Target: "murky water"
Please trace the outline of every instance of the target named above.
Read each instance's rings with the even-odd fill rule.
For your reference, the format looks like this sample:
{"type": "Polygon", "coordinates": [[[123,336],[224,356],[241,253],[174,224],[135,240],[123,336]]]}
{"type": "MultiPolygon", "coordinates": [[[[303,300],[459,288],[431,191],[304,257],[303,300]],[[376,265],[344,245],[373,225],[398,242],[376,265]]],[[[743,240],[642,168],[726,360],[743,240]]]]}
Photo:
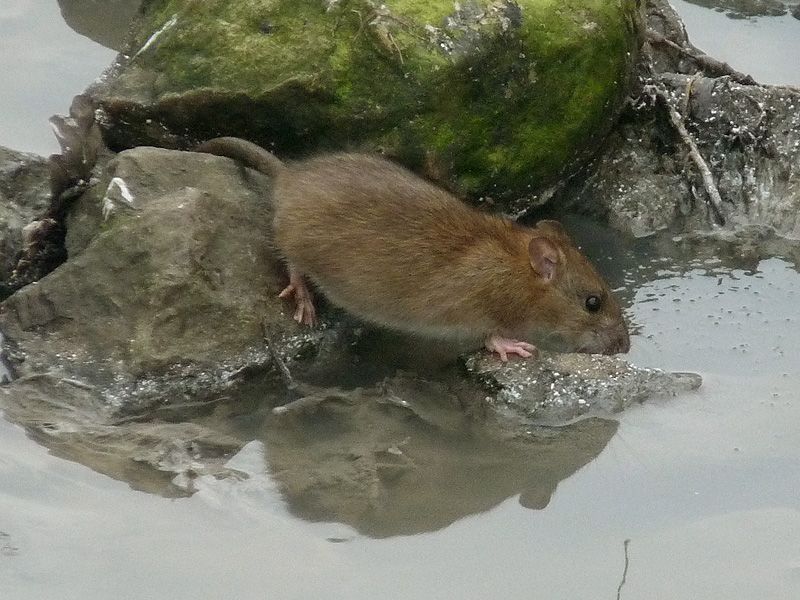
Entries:
{"type": "MultiPolygon", "coordinates": [[[[0,419],[0,597],[4,600],[186,598],[398,598],[539,599],[616,597],[625,564],[624,540],[629,540],[627,577],[619,597],[632,599],[781,600],[800,597],[800,372],[794,345],[800,337],[800,273],[793,253],[754,256],[733,246],[695,245],[665,236],[620,246],[608,235],[602,248],[588,246],[613,279],[624,286],[631,319],[637,327],[630,359],[638,364],[703,373],[705,384],[699,393],[644,405],[623,413],[618,429],[598,457],[559,484],[540,504],[514,495],[494,507],[428,533],[372,539],[338,523],[310,523],[293,516],[268,475],[267,449],[257,436],[228,465],[251,476],[241,482],[202,476],[197,482],[198,492],[189,498],[169,499],[131,490],[129,486],[48,454],[16,427],[0,419]]],[[[98,73],[84,53],[76,57],[87,77],[50,88],[56,69],[36,87],[36,79],[0,92],[0,143],[23,149],[33,126],[68,105],[70,96],[98,73]],[[59,101],[35,119],[20,98],[59,101]],[[20,122],[20,134],[7,127],[12,121],[20,122]]],[[[16,50],[19,59],[38,46],[65,47],[49,34],[58,9],[34,1],[5,3],[0,10],[0,44],[10,37],[29,36],[16,50]]],[[[440,504],[419,507],[419,522],[436,521],[425,511],[444,512],[440,504]]],[[[784,64],[796,64],[797,52],[784,49],[784,64]]],[[[48,64],[57,52],[42,51],[48,64]]],[[[13,61],[0,52],[2,67],[13,61]]]]}

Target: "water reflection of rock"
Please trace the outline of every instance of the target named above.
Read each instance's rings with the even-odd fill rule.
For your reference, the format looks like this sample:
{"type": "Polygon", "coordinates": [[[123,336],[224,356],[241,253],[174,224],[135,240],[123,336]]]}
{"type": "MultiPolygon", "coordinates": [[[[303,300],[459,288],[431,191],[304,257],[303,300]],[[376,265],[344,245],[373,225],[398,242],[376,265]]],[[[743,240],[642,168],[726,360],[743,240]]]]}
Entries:
{"type": "Polygon", "coordinates": [[[313,520],[333,520],[350,524],[361,532],[373,536],[406,535],[438,529],[466,516],[484,511],[518,494],[520,503],[534,510],[546,507],[559,482],[598,456],[615,432],[618,424],[613,420],[588,419],[566,427],[530,432],[512,430],[466,416],[456,395],[441,385],[402,378],[389,381],[382,390],[366,390],[350,394],[329,394],[326,400],[299,414],[268,419],[262,436],[269,466],[294,514],[313,520]]]}
{"type": "Polygon", "coordinates": [[[0,389],[0,404],[7,418],[26,427],[29,434],[56,455],[85,464],[95,470],[130,484],[133,488],[167,496],[193,494],[195,477],[210,476],[235,480],[249,476],[227,465],[227,460],[254,438],[264,443],[268,468],[293,512],[306,519],[344,521],[367,535],[386,536],[436,530],[468,515],[484,511],[517,494],[522,505],[534,509],[545,508],[558,483],[598,456],[618,428],[616,421],[592,418],[562,427],[513,426],[480,410],[482,395],[472,389],[400,375],[373,387],[347,391],[331,388],[318,389],[317,398],[302,410],[272,412],[269,399],[280,395],[259,384],[239,394],[219,398],[216,404],[189,403],[125,420],[96,390],[80,381],[44,374],[21,379],[0,389]]]}
{"type": "Polygon", "coordinates": [[[111,49],[121,51],[134,18],[143,0],[59,0],[59,4],[62,15],[67,24],[77,32],[111,49]]]}

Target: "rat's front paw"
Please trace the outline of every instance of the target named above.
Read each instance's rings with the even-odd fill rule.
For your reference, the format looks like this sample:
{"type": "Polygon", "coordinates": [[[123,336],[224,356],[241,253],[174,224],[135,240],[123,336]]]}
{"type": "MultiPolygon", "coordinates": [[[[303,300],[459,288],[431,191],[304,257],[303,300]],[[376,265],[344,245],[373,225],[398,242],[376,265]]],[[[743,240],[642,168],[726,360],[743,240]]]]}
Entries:
{"type": "Polygon", "coordinates": [[[513,339],[506,338],[497,334],[493,334],[485,341],[485,348],[491,352],[499,354],[500,358],[503,362],[507,362],[509,354],[515,354],[527,358],[538,355],[538,351],[536,347],[529,343],[513,339]]]}

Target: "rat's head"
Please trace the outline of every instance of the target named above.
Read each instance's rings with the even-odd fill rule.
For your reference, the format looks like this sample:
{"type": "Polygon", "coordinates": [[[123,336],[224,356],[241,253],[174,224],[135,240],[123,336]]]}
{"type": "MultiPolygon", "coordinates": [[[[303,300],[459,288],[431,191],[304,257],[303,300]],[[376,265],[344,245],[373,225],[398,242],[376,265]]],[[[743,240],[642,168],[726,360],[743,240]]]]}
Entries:
{"type": "Polygon", "coordinates": [[[553,221],[539,221],[527,246],[530,261],[535,277],[535,291],[542,300],[537,302],[536,319],[550,332],[557,334],[574,351],[580,352],[612,354],[629,351],[630,343],[628,331],[620,306],[607,284],[588,260],[573,243],[560,223],[553,221]]]}

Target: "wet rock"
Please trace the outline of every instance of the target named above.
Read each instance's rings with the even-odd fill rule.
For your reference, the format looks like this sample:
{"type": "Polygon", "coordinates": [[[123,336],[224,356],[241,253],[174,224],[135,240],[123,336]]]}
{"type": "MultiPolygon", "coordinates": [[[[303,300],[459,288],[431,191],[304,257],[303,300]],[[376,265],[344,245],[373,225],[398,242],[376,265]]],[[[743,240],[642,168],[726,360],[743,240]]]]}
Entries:
{"type": "Polygon", "coordinates": [[[219,157],[141,147],[117,156],[87,192],[69,207],[67,245],[70,259],[42,279],[17,291],[0,305],[0,327],[4,335],[2,353],[15,380],[0,388],[0,410],[55,453],[131,483],[134,487],[169,495],[189,493],[186,482],[176,487],[171,480],[178,474],[188,481],[204,472],[227,477],[223,464],[245,441],[224,432],[227,421],[209,416],[263,405],[265,394],[275,403],[289,400],[277,364],[296,364],[313,357],[328,329],[301,333],[277,296],[284,275],[270,245],[270,187],[266,178],[219,157]],[[237,409],[225,408],[232,396],[238,401],[237,409]]]}
{"type": "Polygon", "coordinates": [[[582,354],[555,354],[543,353],[538,360],[501,362],[497,358],[481,353],[469,357],[466,362],[467,372],[489,392],[492,409],[504,418],[533,425],[562,425],[574,419],[588,415],[610,417],[632,405],[650,399],[673,396],[699,388],[702,382],[700,375],[688,373],[669,373],[652,369],[638,368],[617,357],[582,354]]]}
{"type": "Polygon", "coordinates": [[[49,202],[49,179],[47,163],[43,158],[31,154],[23,153],[0,147],[0,299],[4,298],[11,290],[4,287],[16,265],[17,259],[23,248],[23,228],[45,210],[49,202]]]}
{"type": "Polygon", "coordinates": [[[147,2],[136,38],[121,64],[91,92],[104,108],[105,138],[114,150],[144,144],[184,148],[188,138],[207,138],[222,134],[248,137],[286,157],[323,149],[357,148],[383,152],[474,199],[532,199],[537,192],[584,161],[611,126],[626,93],[637,47],[637,1],[603,3],[581,0],[564,7],[533,1],[416,2],[411,0],[331,2],[265,3],[247,0],[194,3],[181,0],[147,2]]]}
{"type": "Polygon", "coordinates": [[[111,163],[105,175],[72,208],[67,219],[69,260],[43,279],[18,291],[0,306],[0,327],[10,339],[24,349],[26,360],[15,365],[21,374],[31,374],[59,367],[87,378],[92,384],[126,386],[147,377],[178,369],[177,379],[209,369],[218,373],[258,361],[245,356],[255,348],[263,354],[263,327],[269,328],[277,341],[296,333],[293,321],[284,314],[282,301],[276,298],[284,276],[269,244],[270,210],[268,181],[262,175],[246,172],[231,161],[207,155],[141,148],[121,154],[111,163]]]}
{"type": "MultiPolygon", "coordinates": [[[[741,85],[728,78],[713,79],[665,73],[658,80],[677,106],[685,106],[683,117],[712,174],[722,200],[722,216],[727,226],[766,225],[789,237],[800,237],[800,109],[800,92],[787,88],[741,85]]],[[[703,229],[716,220],[708,201],[704,183],[695,167],[686,159],[687,147],[670,127],[662,107],[644,102],[631,111],[630,118],[613,133],[609,149],[596,164],[596,168],[577,196],[577,202],[586,205],[596,202],[605,205],[607,215],[614,226],[637,235],[646,235],[660,229],[674,227],[685,230],[703,229]]]]}
{"type": "MultiPolygon", "coordinates": [[[[726,76],[704,77],[700,69],[725,71],[728,66],[696,53],[680,34],[676,44],[665,47],[685,58],[679,68],[692,67],[687,74],[659,70],[677,67],[665,53],[655,54],[636,97],[609,138],[605,150],[583,178],[576,178],[564,204],[609,220],[614,227],[640,237],[667,228],[689,231],[722,224],[729,228],[748,226],[771,226],[779,233],[796,239],[800,234],[800,91],[788,87],[749,85],[747,76],[731,71],[726,76]],[[690,140],[695,144],[709,174],[707,180],[691,155],[690,140]],[[685,135],[676,129],[669,112],[683,124],[685,135]],[[714,203],[710,190],[719,193],[720,202],[714,203]]],[[[648,4],[650,23],[665,30],[663,20],[674,24],[666,30],[680,32],[678,17],[655,1],[648,4]]]]}
{"type": "Polygon", "coordinates": [[[792,14],[795,18],[800,19],[800,4],[797,4],[792,10],[792,14]]]}

